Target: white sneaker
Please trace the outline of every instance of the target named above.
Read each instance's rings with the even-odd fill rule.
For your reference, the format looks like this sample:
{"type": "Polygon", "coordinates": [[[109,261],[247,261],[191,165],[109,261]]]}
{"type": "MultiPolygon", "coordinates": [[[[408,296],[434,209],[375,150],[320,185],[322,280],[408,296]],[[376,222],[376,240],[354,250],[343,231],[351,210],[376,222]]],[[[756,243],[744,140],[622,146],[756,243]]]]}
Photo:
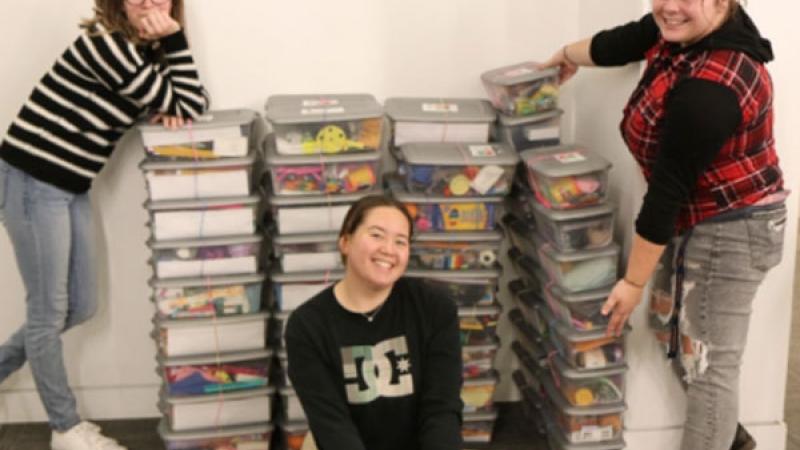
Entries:
{"type": "Polygon", "coordinates": [[[98,425],[84,421],[64,432],[53,431],[51,438],[51,450],[127,450],[124,446],[119,445],[116,441],[101,434],[98,425]]]}

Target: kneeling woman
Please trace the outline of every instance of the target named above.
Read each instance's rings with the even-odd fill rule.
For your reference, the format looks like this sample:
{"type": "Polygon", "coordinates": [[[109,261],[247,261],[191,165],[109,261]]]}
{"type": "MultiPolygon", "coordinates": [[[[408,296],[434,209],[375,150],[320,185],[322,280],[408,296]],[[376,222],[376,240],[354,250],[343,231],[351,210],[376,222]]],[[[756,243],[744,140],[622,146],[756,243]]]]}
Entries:
{"type": "Polygon", "coordinates": [[[343,280],[319,293],[292,313],[286,329],[289,375],[306,414],[315,441],[320,450],[455,450],[461,448],[461,353],[456,305],[452,298],[414,279],[401,278],[407,266],[413,221],[401,204],[382,196],[367,196],[353,205],[346,216],[339,237],[339,247],[346,268],[343,280]]]}

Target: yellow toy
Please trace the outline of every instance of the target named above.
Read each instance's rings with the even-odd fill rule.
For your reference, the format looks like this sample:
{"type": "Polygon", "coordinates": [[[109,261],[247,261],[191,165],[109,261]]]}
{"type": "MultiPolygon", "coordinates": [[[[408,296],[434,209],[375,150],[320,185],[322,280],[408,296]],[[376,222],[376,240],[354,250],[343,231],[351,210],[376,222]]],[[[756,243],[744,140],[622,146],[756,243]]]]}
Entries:
{"type": "Polygon", "coordinates": [[[347,134],[341,127],[334,125],[327,125],[319,130],[314,140],[308,140],[303,142],[303,153],[314,153],[318,152],[327,153],[337,153],[353,149],[364,150],[364,144],[360,142],[348,140],[347,134]]]}

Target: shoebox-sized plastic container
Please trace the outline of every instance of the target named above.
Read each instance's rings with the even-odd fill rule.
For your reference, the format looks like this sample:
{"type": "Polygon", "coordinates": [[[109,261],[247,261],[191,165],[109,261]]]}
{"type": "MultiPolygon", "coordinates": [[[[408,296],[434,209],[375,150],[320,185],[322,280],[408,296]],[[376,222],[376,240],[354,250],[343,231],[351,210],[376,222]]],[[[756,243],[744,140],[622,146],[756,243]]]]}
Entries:
{"type": "Polygon", "coordinates": [[[521,254],[531,258],[538,264],[540,248],[546,242],[538,233],[535,224],[532,219],[526,220],[521,219],[512,213],[508,213],[503,216],[501,220],[503,227],[507,230],[510,243],[521,252],[521,254]]]}
{"type": "Polygon", "coordinates": [[[541,290],[543,286],[552,283],[538,261],[537,257],[522,252],[517,248],[512,246],[507,252],[508,257],[517,273],[521,278],[528,288],[541,290]]]}
{"type": "Polygon", "coordinates": [[[541,335],[545,335],[547,331],[547,325],[542,316],[542,314],[539,310],[544,307],[544,300],[541,292],[541,288],[529,288],[518,292],[512,292],[519,310],[526,323],[533,327],[534,330],[541,335]]]}
{"type": "Polygon", "coordinates": [[[179,319],[237,315],[257,313],[261,310],[264,275],[260,274],[196,278],[152,279],[148,282],[153,290],[152,299],[156,307],[158,317],[164,319],[179,319]]]}
{"type": "Polygon", "coordinates": [[[550,414],[557,428],[568,443],[575,444],[596,443],[620,440],[623,427],[623,414],[626,408],[623,402],[605,405],[589,406],[574,406],[567,402],[555,388],[550,380],[544,379],[543,383],[545,392],[545,413],[550,414]]]}
{"type": "Polygon", "coordinates": [[[615,404],[623,401],[625,389],[624,380],[627,366],[602,369],[584,370],[578,370],[572,367],[559,356],[555,356],[551,361],[553,380],[554,386],[571,405],[578,406],[589,406],[615,404]]]}
{"type": "Polygon", "coordinates": [[[502,196],[494,196],[467,198],[462,198],[408,193],[403,186],[392,185],[392,195],[399,201],[405,205],[413,220],[416,232],[450,232],[473,231],[490,231],[496,229],[496,212],[502,201],[502,196]]]}
{"type": "Polygon", "coordinates": [[[486,72],[481,75],[481,79],[492,104],[497,109],[505,114],[513,116],[525,116],[557,108],[559,92],[558,76],[559,72],[557,68],[542,68],[537,62],[524,62],[508,66],[497,68],[486,72]]]}
{"type": "Polygon", "coordinates": [[[498,141],[506,143],[517,152],[539,147],[556,146],[560,144],[561,118],[563,111],[555,109],[529,116],[517,117],[500,114],[497,128],[495,132],[498,141]]]}
{"type": "Polygon", "coordinates": [[[289,422],[281,425],[284,435],[286,447],[286,450],[302,450],[305,440],[310,436],[308,423],[305,421],[296,421],[294,422],[289,422]]]}
{"type": "Polygon", "coordinates": [[[167,419],[170,431],[178,431],[212,429],[269,422],[271,417],[271,410],[270,399],[275,390],[272,386],[253,390],[212,395],[182,397],[167,396],[161,397],[160,406],[167,419]]]}
{"type": "Polygon", "coordinates": [[[460,307],[489,306],[496,304],[497,282],[501,272],[497,269],[476,271],[469,270],[459,271],[441,271],[408,269],[404,275],[408,277],[421,278],[423,282],[432,284],[431,289],[440,289],[460,307]]]}
{"type": "Polygon", "coordinates": [[[528,183],[541,204],[550,209],[565,209],[580,208],[600,204],[607,200],[608,172],[611,167],[611,163],[598,154],[576,145],[557,146],[523,151],[520,156],[527,169],[528,183]]]}
{"type": "Polygon", "coordinates": [[[609,286],[617,280],[619,255],[619,246],[613,243],[603,248],[566,253],[558,251],[550,245],[540,246],[539,262],[553,282],[565,291],[573,293],[597,289],[609,286]]]}
{"type": "Polygon", "coordinates": [[[599,442],[595,443],[589,443],[573,444],[567,441],[567,439],[562,433],[558,432],[559,433],[551,433],[547,435],[547,441],[551,450],[621,450],[627,448],[626,442],[621,438],[610,441],[599,442]]]}
{"type": "Polygon", "coordinates": [[[484,378],[493,374],[493,365],[495,356],[499,347],[498,342],[493,344],[469,346],[462,347],[462,375],[464,379],[484,378]]]}
{"type": "Polygon", "coordinates": [[[283,418],[288,421],[306,421],[306,416],[296,392],[293,387],[281,387],[278,392],[281,398],[281,403],[283,410],[283,418]]]}
{"type": "Polygon", "coordinates": [[[380,184],[381,175],[380,164],[380,154],[376,152],[368,152],[314,155],[282,155],[276,152],[274,145],[267,145],[265,160],[269,173],[264,182],[271,182],[271,192],[278,196],[287,195],[346,194],[371,190],[380,184]]]}
{"type": "Polygon", "coordinates": [[[247,315],[226,317],[215,317],[207,319],[161,320],[155,320],[155,337],[160,353],[166,357],[194,356],[200,355],[266,349],[267,323],[268,313],[256,313],[247,315]]]}
{"type": "Polygon", "coordinates": [[[256,157],[252,154],[243,157],[190,161],[162,161],[145,159],[139,166],[144,173],[149,199],[155,201],[223,197],[246,196],[250,194],[253,184],[253,163],[256,157]]]}
{"type": "Polygon", "coordinates": [[[272,286],[272,293],[273,297],[272,306],[276,311],[292,311],[321,291],[342,278],[345,274],[340,271],[329,272],[325,271],[307,272],[284,273],[273,271],[270,275],[272,286]]]}
{"type": "Polygon", "coordinates": [[[586,331],[578,331],[571,327],[562,323],[553,317],[545,308],[543,313],[549,325],[548,330],[549,343],[556,348],[558,352],[568,364],[577,369],[597,369],[624,366],[626,362],[624,347],[624,336],[607,336],[605,328],[586,331]]]}
{"type": "Polygon", "coordinates": [[[213,199],[183,200],[174,200],[154,202],[149,201],[144,204],[150,215],[150,226],[152,238],[157,241],[219,237],[224,236],[253,235],[256,231],[255,224],[257,209],[261,199],[257,196],[229,197],[213,199]]]}
{"type": "Polygon", "coordinates": [[[270,123],[274,132],[277,153],[284,155],[318,154],[323,153],[330,154],[363,151],[377,151],[382,142],[383,124],[383,112],[381,106],[371,94],[342,94],[340,95],[274,95],[269,97],[266,103],[266,117],[270,123]]]}
{"type": "Polygon", "coordinates": [[[257,272],[259,267],[259,255],[262,239],[260,235],[249,235],[204,239],[196,239],[169,241],[149,241],[148,245],[152,251],[151,263],[157,278],[202,277],[241,274],[253,274],[257,272]]]}
{"type": "Polygon", "coordinates": [[[343,222],[346,214],[352,204],[359,199],[369,194],[381,194],[380,189],[370,192],[363,192],[352,194],[345,194],[334,196],[321,195],[317,196],[276,196],[269,193],[267,200],[270,206],[270,219],[274,224],[278,234],[282,235],[333,232],[338,233],[343,222]]]}
{"type": "Polygon", "coordinates": [[[464,414],[470,413],[489,412],[494,411],[494,403],[493,398],[498,380],[497,375],[491,377],[474,379],[464,380],[460,396],[464,405],[464,414]]]}
{"type": "Polygon", "coordinates": [[[461,342],[462,346],[485,345],[489,345],[498,342],[497,331],[497,324],[501,310],[499,305],[488,306],[464,307],[458,309],[459,322],[461,342]]]}
{"type": "Polygon", "coordinates": [[[256,350],[254,351],[203,355],[190,357],[170,358],[158,357],[159,372],[163,379],[166,392],[168,396],[183,396],[214,395],[224,392],[235,392],[265,387],[269,384],[272,353],[270,350],[256,350]]]}
{"type": "Polygon", "coordinates": [[[442,142],[485,143],[489,141],[490,129],[496,118],[496,114],[489,102],[478,98],[406,98],[396,97],[385,99],[385,110],[392,123],[393,131],[393,144],[396,148],[406,143],[419,142],[442,142]]]}
{"type": "Polygon", "coordinates": [[[517,153],[505,145],[496,143],[409,143],[400,147],[401,158],[400,173],[404,173],[407,192],[452,197],[495,195],[504,195],[509,192],[515,167],[519,159],[517,153]]]}
{"type": "Polygon", "coordinates": [[[610,288],[602,288],[594,290],[572,293],[567,292],[556,285],[551,285],[544,288],[543,295],[550,310],[554,316],[564,324],[578,330],[606,329],[610,318],[600,312],[610,293],[610,288]]]}
{"type": "Polygon", "coordinates": [[[344,267],[338,247],[338,233],[310,233],[309,234],[277,235],[272,236],[272,246],[273,256],[278,260],[281,272],[287,273],[342,270],[344,267]]]}
{"type": "Polygon", "coordinates": [[[494,425],[498,415],[496,411],[482,413],[464,414],[461,428],[462,438],[465,445],[487,444],[491,441],[494,425]]]}
{"type": "Polygon", "coordinates": [[[599,248],[609,245],[612,241],[615,214],[613,205],[607,203],[578,209],[562,210],[548,209],[538,203],[534,203],[533,208],[536,225],[536,229],[543,237],[560,251],[567,252],[599,248]]]}
{"type": "Polygon", "coordinates": [[[408,265],[409,269],[446,270],[462,270],[491,269],[497,267],[497,260],[503,236],[501,232],[494,231],[490,232],[460,233],[420,233],[414,236],[411,247],[408,265]]]}
{"type": "Polygon", "coordinates": [[[273,432],[273,425],[268,423],[192,431],[176,432],[169,429],[166,419],[162,419],[158,426],[158,432],[165,445],[166,450],[205,450],[238,449],[269,450],[273,432]]]}
{"type": "Polygon", "coordinates": [[[257,115],[253,110],[234,109],[228,110],[211,111],[189,124],[176,130],[167,129],[160,123],[139,125],[139,129],[148,158],[159,160],[207,160],[219,158],[238,158],[245,157],[253,146],[251,134],[257,115]]]}

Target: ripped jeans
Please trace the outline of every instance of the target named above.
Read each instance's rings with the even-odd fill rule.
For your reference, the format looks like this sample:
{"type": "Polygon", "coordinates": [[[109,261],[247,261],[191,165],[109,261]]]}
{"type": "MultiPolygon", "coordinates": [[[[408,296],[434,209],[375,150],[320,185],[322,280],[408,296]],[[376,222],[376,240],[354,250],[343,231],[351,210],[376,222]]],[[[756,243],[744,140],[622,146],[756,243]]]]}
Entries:
{"type": "Polygon", "coordinates": [[[738,421],[739,381],[740,367],[748,330],[754,296],[768,270],[781,261],[786,217],[786,207],[781,203],[750,208],[696,225],[690,234],[674,238],[667,247],[654,276],[650,302],[649,319],[658,339],[667,346],[672,342],[676,355],[675,368],[683,379],[687,394],[687,413],[681,450],[730,450],[738,421]],[[669,325],[674,313],[677,332],[673,335],[669,325]],[[679,287],[675,284],[682,279],[679,287]]]}

